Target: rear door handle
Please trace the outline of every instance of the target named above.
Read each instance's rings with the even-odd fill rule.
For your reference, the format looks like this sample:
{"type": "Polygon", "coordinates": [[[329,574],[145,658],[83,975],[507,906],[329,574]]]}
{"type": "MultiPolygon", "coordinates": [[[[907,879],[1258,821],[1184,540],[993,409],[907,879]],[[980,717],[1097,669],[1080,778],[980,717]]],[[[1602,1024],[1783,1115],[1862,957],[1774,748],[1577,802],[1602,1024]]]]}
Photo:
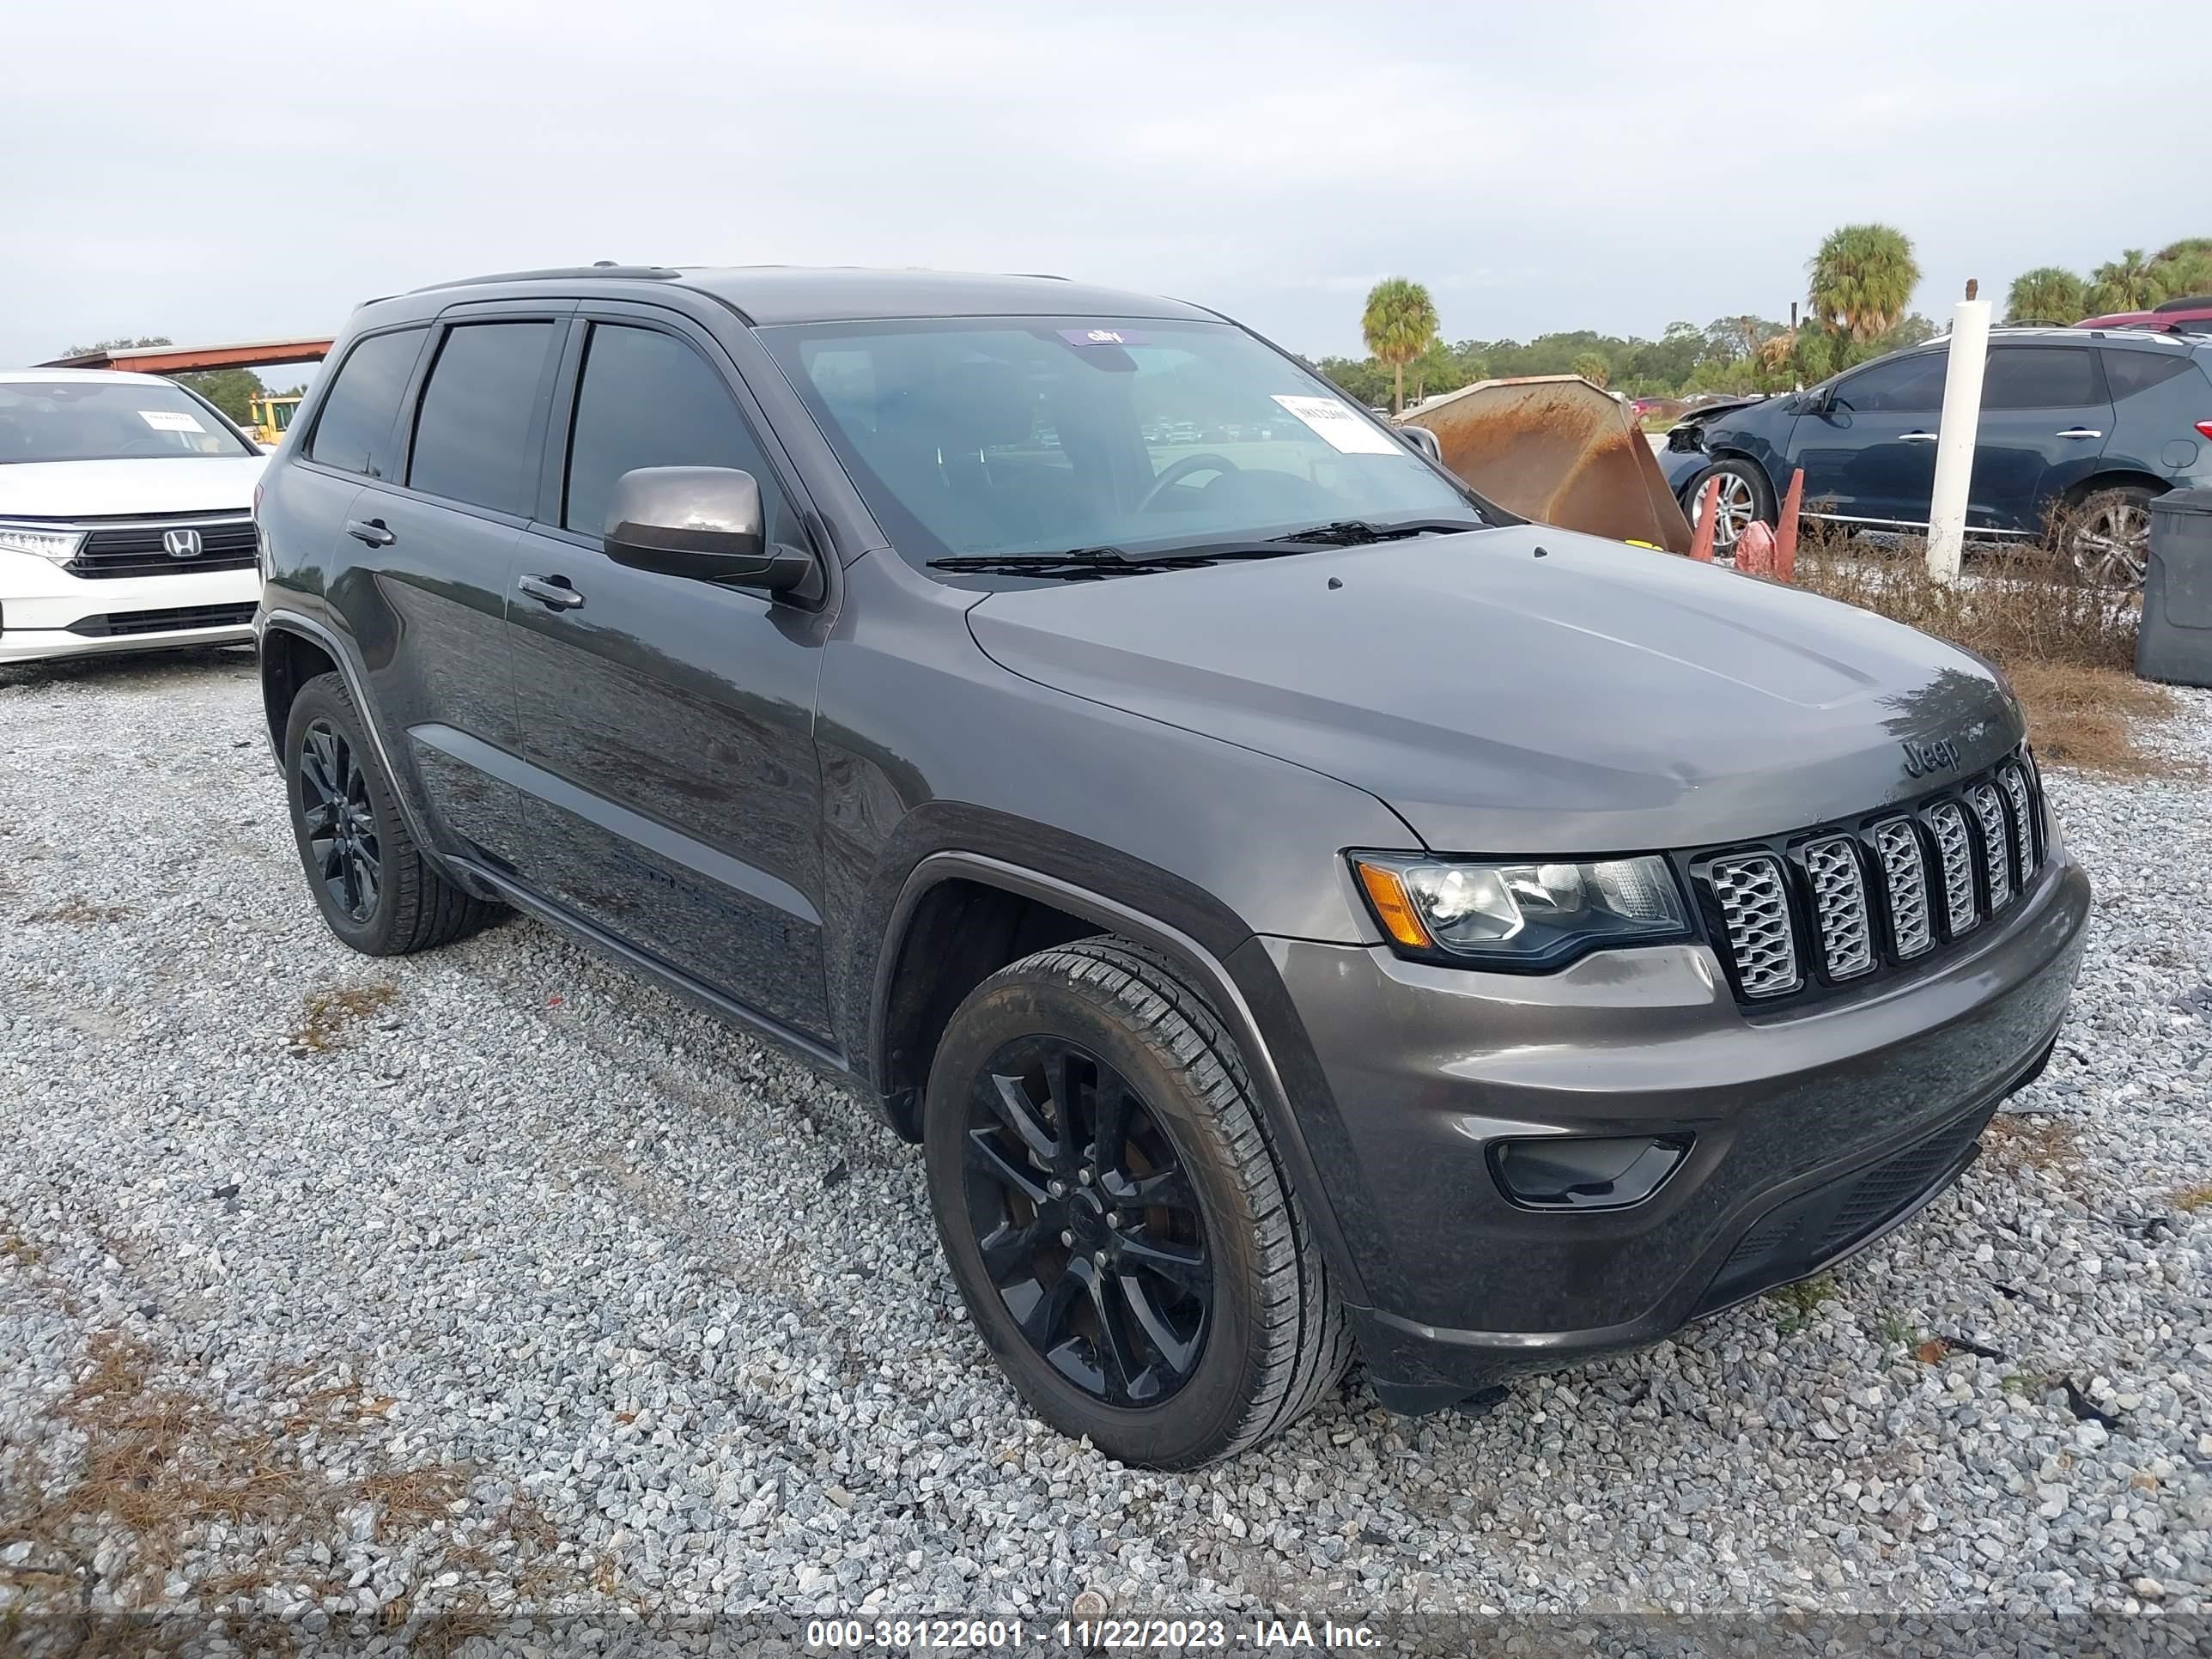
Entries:
{"type": "Polygon", "coordinates": [[[347,534],[373,547],[389,546],[396,541],[396,537],[380,520],[349,520],[346,525],[347,534]]]}
{"type": "Polygon", "coordinates": [[[584,605],[585,597],[574,589],[564,577],[524,574],[517,581],[518,591],[556,610],[572,610],[584,605]]]}
{"type": "Polygon", "coordinates": [[[1923,431],[1911,431],[1900,434],[1900,441],[1908,442],[1931,443],[1938,441],[1940,434],[1923,431]]]}
{"type": "Polygon", "coordinates": [[[2100,439],[2104,435],[2101,431],[2077,426],[2074,428],[2061,430],[2053,434],[2063,439],[2077,440],[2100,439]]]}

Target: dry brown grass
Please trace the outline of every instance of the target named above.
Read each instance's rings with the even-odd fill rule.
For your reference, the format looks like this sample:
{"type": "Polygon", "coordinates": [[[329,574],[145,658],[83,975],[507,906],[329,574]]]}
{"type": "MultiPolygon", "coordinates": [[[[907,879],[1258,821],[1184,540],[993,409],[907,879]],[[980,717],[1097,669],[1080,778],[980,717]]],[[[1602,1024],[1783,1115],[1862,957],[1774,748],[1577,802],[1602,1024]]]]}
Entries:
{"type": "Polygon", "coordinates": [[[126,919],[133,914],[128,906],[100,904],[77,895],[45,911],[27,915],[22,920],[27,923],[59,923],[84,926],[108,923],[126,919]]]}
{"type": "Polygon", "coordinates": [[[2078,1160],[2075,1128],[2063,1119],[1997,1116],[1988,1125],[1981,1139],[1985,1155],[1994,1167],[2014,1170],[2028,1168],[2053,1171],[2078,1160]]]}
{"type": "Polygon", "coordinates": [[[310,1052],[322,1052],[343,1045],[353,1028],[388,1007],[397,996],[397,987],[386,982],[358,987],[323,988],[309,992],[303,997],[304,1024],[292,1033],[292,1041],[296,1048],[310,1052]]]}
{"type": "Polygon", "coordinates": [[[1806,590],[1861,606],[1966,647],[1999,665],[2020,698],[2039,754],[2045,761],[2114,775],[2171,774],[2183,764],[2148,752],[2136,742],[2137,724],[2173,714],[2178,703],[2166,688],[2136,679],[2132,672],[2140,608],[2136,597],[2085,582],[2046,549],[2032,546],[1977,553],[1967,560],[1964,580],[1946,586],[1929,577],[1923,543],[1911,538],[1885,547],[1815,533],[1801,544],[1795,579],[1806,590]]]}
{"type": "Polygon", "coordinates": [[[2183,1213],[2196,1214],[2212,1209],[2212,1183],[2200,1183],[2179,1188],[2168,1195],[2167,1202],[2172,1208],[2183,1213]]]}

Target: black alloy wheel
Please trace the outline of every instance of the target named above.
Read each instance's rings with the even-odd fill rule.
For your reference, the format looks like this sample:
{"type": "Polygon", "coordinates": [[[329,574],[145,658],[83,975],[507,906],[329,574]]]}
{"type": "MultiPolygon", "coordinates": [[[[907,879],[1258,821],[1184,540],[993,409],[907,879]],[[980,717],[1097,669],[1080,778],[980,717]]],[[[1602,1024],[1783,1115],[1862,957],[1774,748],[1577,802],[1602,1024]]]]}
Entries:
{"type": "Polygon", "coordinates": [[[1071,1385],[1106,1405],[1127,1408],[1153,1407],[1174,1395],[1196,1372],[1212,1326],[1216,1278],[1198,1196],[1170,1139],[1136,1088],[1109,1062],[1060,1036],[1033,1034],[1002,1046],[975,1079],[964,1127],[963,1186],[965,1210],[991,1283],[1029,1346],[1071,1385]]]}
{"type": "Polygon", "coordinates": [[[298,770],[299,805],[311,866],[336,909],[354,922],[366,923],[373,915],[384,884],[383,861],[367,775],[353,744],[326,719],[317,719],[307,726],[298,770]]]}

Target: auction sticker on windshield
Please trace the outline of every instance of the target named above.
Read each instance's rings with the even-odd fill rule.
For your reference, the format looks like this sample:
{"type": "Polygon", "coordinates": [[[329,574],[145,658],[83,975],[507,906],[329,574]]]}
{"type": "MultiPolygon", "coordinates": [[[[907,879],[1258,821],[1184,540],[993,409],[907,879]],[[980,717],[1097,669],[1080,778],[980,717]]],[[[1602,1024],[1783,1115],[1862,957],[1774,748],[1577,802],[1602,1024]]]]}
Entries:
{"type": "Polygon", "coordinates": [[[1340,402],[1326,397],[1274,394],[1272,400],[1340,453],[1390,454],[1404,453],[1392,439],[1340,402]]]}
{"type": "Polygon", "coordinates": [[[143,421],[154,429],[161,431],[204,433],[206,428],[188,412],[164,410],[142,410],[137,411],[143,421]]]}

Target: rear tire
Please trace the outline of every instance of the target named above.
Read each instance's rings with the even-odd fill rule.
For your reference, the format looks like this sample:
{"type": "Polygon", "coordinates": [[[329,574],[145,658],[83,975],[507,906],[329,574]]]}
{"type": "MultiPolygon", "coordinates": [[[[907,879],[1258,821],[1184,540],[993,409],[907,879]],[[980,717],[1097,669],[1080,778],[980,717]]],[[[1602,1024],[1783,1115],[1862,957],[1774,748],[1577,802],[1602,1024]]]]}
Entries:
{"type": "Polygon", "coordinates": [[[313,895],[331,931],[347,945],[371,957],[401,955],[442,945],[474,933],[503,913],[503,907],[472,897],[447,880],[423,856],[400,812],[363,720],[340,676],[329,672],[310,680],[299,690],[288,716],[283,752],[288,801],[295,843],[313,895]]]}
{"type": "Polygon", "coordinates": [[[1717,477],[1722,480],[1713,544],[1714,556],[1732,558],[1735,541],[1744,527],[1754,520],[1771,526],[1777,523],[1777,507],[1771,481],[1757,464],[1735,457],[1717,461],[1698,474],[1686,492],[1686,513],[1694,526],[1708,480],[1717,477]]]}
{"type": "Polygon", "coordinates": [[[2068,510],[2061,521],[2058,548],[2074,571],[2089,583],[2118,587],[2140,587],[2144,580],[2148,556],[2149,504],[2160,493],[2143,485],[2124,485],[2094,491],[2068,510]]]}
{"type": "Polygon", "coordinates": [[[933,1209],[953,1275],[979,1332],[1031,1409],[1055,1427],[1131,1464],[1186,1469],[1231,1455],[1287,1428],[1340,1381],[1352,1351],[1348,1322],[1271,1140],[1239,1054],[1212,1009],[1164,958],[1125,940],[1095,938],[1048,949],[1003,969],[971,993],[952,1016],[933,1065],[925,1104],[924,1152],[933,1209]]]}

